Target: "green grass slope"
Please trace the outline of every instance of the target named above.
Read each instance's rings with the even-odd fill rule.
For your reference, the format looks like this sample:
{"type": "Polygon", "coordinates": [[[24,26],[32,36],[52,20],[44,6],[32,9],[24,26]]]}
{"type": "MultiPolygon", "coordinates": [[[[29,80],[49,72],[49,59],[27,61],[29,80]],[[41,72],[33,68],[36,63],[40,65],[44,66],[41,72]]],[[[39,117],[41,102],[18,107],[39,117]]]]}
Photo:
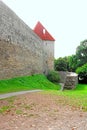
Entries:
{"type": "Polygon", "coordinates": [[[54,83],[50,82],[44,75],[37,74],[39,75],[26,76],[14,78],[6,80],[0,80],[0,94],[12,92],[22,91],[24,90],[28,90],[39,89],[46,90],[48,91],[44,91],[41,93],[46,94],[57,95],[57,97],[58,95],[57,100],[58,105],[60,102],[64,105],[69,105],[73,107],[78,107],[76,108],[83,109],[85,111],[87,111],[87,84],[78,84],[74,90],[71,90],[57,91],[60,90],[60,85],[52,84],[54,83]]]}
{"type": "Polygon", "coordinates": [[[6,93],[20,91],[26,90],[39,89],[53,89],[58,90],[60,86],[58,85],[56,85],[49,81],[44,75],[38,74],[37,75],[27,76],[20,77],[4,80],[0,80],[0,93],[6,93]]]}

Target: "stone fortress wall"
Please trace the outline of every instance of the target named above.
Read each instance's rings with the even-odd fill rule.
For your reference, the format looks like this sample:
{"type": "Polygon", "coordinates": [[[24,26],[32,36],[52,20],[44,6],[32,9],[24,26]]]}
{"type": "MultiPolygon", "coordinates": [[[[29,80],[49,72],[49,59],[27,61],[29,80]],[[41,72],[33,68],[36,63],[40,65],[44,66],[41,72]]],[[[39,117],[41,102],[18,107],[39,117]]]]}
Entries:
{"type": "Polygon", "coordinates": [[[0,79],[10,78],[13,77],[25,75],[31,75],[37,73],[44,73],[46,74],[49,70],[53,69],[54,51],[54,45],[53,41],[44,41],[39,38],[32,30],[29,26],[28,26],[8,7],[1,1],[0,2],[0,79]]]}

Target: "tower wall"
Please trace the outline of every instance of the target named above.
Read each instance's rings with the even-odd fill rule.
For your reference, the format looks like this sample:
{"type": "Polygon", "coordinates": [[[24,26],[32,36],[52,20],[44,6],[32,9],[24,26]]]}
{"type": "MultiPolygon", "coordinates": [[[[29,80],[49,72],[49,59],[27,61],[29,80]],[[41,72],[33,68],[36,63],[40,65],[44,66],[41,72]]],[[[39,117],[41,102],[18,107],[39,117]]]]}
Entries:
{"type": "Polygon", "coordinates": [[[44,73],[46,74],[50,71],[48,70],[53,70],[54,68],[54,41],[43,41],[43,49],[44,51],[43,55],[43,59],[44,63],[43,61],[44,67],[44,73]]]}

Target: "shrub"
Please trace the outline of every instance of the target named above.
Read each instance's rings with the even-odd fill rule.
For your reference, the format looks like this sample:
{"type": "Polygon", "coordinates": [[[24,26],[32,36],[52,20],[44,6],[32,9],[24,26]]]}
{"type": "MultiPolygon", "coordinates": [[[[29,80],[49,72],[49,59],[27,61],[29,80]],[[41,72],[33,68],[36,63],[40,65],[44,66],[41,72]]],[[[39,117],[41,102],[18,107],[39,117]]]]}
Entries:
{"type": "Polygon", "coordinates": [[[59,75],[57,71],[53,71],[53,70],[49,72],[47,76],[48,80],[52,81],[50,82],[58,83],[60,79],[59,75]]]}
{"type": "Polygon", "coordinates": [[[86,84],[87,80],[87,63],[82,66],[77,68],[76,73],[78,73],[79,79],[79,80],[83,80],[86,84]]]}

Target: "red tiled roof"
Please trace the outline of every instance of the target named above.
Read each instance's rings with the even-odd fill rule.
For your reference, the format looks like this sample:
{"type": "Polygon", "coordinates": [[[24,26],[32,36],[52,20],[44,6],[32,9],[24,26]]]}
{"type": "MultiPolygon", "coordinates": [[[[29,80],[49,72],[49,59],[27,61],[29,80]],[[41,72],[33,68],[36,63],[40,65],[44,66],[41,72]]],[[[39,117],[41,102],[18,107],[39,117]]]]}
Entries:
{"type": "Polygon", "coordinates": [[[55,40],[51,35],[44,27],[40,22],[38,22],[35,27],[34,30],[35,33],[43,40],[55,41],[55,40]]]}

